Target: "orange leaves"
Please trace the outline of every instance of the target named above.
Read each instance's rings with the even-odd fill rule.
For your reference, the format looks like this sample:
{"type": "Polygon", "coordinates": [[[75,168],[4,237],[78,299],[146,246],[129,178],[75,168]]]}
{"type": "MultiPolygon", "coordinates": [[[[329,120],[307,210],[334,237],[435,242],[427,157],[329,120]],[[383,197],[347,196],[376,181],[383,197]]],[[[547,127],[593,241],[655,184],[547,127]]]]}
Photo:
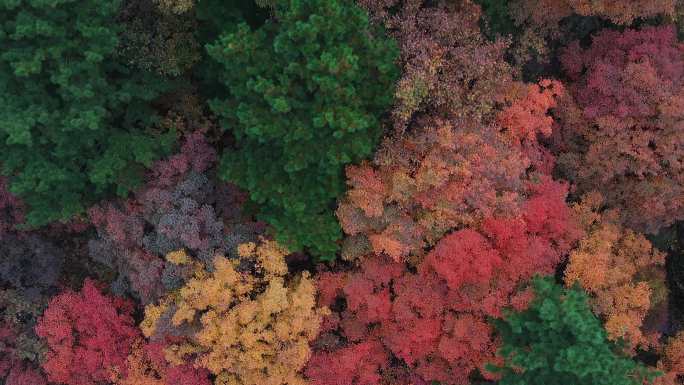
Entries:
{"type": "Polygon", "coordinates": [[[384,198],[387,194],[386,187],[377,171],[372,168],[371,166],[364,162],[359,166],[348,166],[347,169],[348,184],[350,187],[348,191],[348,197],[353,204],[363,210],[364,214],[369,217],[379,217],[383,214],[384,198]]]}
{"type": "Polygon", "coordinates": [[[538,84],[518,84],[510,89],[508,97],[513,100],[512,104],[499,113],[497,118],[502,127],[506,128],[514,141],[525,139],[536,141],[538,134],[548,137],[552,132],[553,118],[547,114],[550,109],[555,107],[557,98],[565,92],[561,82],[545,79],[538,84]]]}
{"type": "MultiPolygon", "coordinates": [[[[519,192],[523,187],[522,181],[529,162],[518,148],[513,148],[500,137],[495,127],[482,126],[473,121],[449,121],[438,119],[423,119],[413,135],[398,141],[386,142],[374,163],[348,169],[350,190],[338,207],[337,214],[343,229],[348,234],[364,238],[374,253],[384,253],[396,260],[405,260],[411,256],[422,257],[424,247],[433,245],[450,230],[461,226],[477,224],[484,217],[497,212],[515,212],[520,200],[519,192]]],[[[343,254],[354,258],[363,257],[344,247],[343,254]]],[[[356,246],[363,242],[350,244],[356,246]]]]}
{"type": "Polygon", "coordinates": [[[682,377],[684,376],[684,332],[680,331],[676,335],[669,337],[660,352],[661,354],[661,358],[657,364],[657,369],[663,371],[664,375],[658,378],[654,381],[653,385],[680,385],[682,377]]]}
{"type": "Polygon", "coordinates": [[[577,281],[592,297],[592,305],[596,313],[606,318],[605,325],[610,339],[624,338],[632,348],[639,346],[644,347],[655,342],[656,334],[643,329],[644,320],[651,309],[665,300],[664,285],[664,254],[653,248],[644,236],[621,227],[614,212],[600,214],[599,207],[603,204],[600,195],[594,193],[586,197],[582,203],[575,206],[576,214],[584,226],[586,234],[580,241],[578,248],[572,251],[565,273],[565,283],[570,285],[577,281]]]}
{"type": "Polygon", "coordinates": [[[125,374],[114,382],[118,385],[210,385],[211,383],[208,377],[208,370],[200,368],[195,368],[191,365],[187,364],[177,365],[169,364],[164,357],[164,346],[159,343],[144,343],[138,340],[134,345],[131,354],[127,357],[125,374]]]}

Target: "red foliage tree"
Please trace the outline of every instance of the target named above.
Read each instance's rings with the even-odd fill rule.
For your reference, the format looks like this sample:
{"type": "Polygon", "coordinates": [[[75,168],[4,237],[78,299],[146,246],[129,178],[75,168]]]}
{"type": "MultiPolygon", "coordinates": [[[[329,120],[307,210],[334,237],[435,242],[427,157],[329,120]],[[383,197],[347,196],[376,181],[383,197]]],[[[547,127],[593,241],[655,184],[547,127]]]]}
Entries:
{"type": "Polygon", "coordinates": [[[608,19],[617,24],[628,25],[638,18],[647,18],[659,15],[675,15],[675,0],[544,0],[515,0],[508,3],[516,21],[520,24],[523,20],[528,19],[538,28],[552,28],[559,23],[561,19],[574,13],[584,16],[598,16],[608,19]]]}
{"type": "Polygon", "coordinates": [[[396,377],[397,367],[390,358],[397,357],[424,382],[437,381],[445,385],[467,384],[472,373],[477,369],[486,374],[485,364],[493,359],[497,345],[486,317],[500,317],[504,307],[524,308],[531,294],[519,288],[536,273],[550,274],[579,237],[580,233],[569,208],[565,205],[566,185],[542,176],[538,184],[530,183],[523,193],[526,198],[519,207],[521,211],[515,216],[492,216],[484,219],[480,224],[448,234],[419,262],[414,270],[381,254],[368,257],[362,260],[358,269],[346,272],[321,274],[318,282],[320,304],[336,308],[338,298],[344,299],[345,306],[326,320],[320,340],[330,342],[315,352],[306,373],[315,384],[352,384],[352,377],[339,374],[343,370],[335,363],[347,361],[355,346],[367,343],[378,344],[384,349],[385,355],[374,355],[373,364],[358,368],[367,372],[357,376],[371,378],[376,383],[402,383],[409,379],[396,377]],[[336,335],[344,337],[336,341],[336,335]]]}
{"type": "Polygon", "coordinates": [[[119,298],[113,298],[103,295],[91,280],[86,280],[80,293],[67,290],[52,299],[36,327],[36,334],[46,340],[49,350],[43,368],[51,382],[73,385],[93,385],[113,380],[116,373],[120,373],[124,368],[127,357],[135,340],[140,334],[131,316],[132,308],[131,304],[119,298]]]}
{"type": "Polygon", "coordinates": [[[350,345],[331,353],[324,352],[314,355],[310,361],[305,373],[310,379],[311,385],[351,384],[360,385],[378,385],[381,379],[379,373],[380,367],[385,364],[388,358],[384,349],[378,341],[367,341],[362,343],[350,345]]]}
{"type": "Polygon", "coordinates": [[[573,82],[569,87],[571,97],[565,98],[558,112],[561,125],[557,142],[560,168],[576,184],[581,193],[597,190],[603,194],[608,205],[620,209],[627,225],[637,231],[653,233],[684,217],[684,98],[684,44],[677,41],[675,30],[671,27],[649,27],[641,30],[605,31],[594,37],[591,47],[583,50],[577,41],[568,47],[561,58],[564,69],[573,82]]]}
{"type": "Polygon", "coordinates": [[[458,290],[464,285],[480,282],[489,282],[495,269],[500,267],[502,260],[498,252],[492,248],[486,238],[476,231],[469,229],[464,229],[450,234],[443,238],[427,256],[425,260],[425,264],[432,267],[447,284],[450,290],[458,290]]]}

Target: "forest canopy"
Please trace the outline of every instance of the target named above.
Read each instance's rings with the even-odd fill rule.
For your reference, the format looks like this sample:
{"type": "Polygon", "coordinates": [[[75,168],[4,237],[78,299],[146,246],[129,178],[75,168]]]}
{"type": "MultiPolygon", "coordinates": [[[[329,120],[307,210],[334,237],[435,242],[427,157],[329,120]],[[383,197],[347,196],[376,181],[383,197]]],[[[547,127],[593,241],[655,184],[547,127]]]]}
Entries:
{"type": "Polygon", "coordinates": [[[684,385],[684,0],[0,0],[0,385],[684,385]]]}

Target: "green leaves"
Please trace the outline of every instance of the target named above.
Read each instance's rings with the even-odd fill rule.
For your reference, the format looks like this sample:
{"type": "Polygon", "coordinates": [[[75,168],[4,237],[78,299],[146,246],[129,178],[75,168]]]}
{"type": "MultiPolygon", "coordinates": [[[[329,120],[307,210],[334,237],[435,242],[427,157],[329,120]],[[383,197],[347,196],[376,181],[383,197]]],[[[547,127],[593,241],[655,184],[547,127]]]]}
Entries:
{"type": "Polygon", "coordinates": [[[153,114],[146,104],[167,87],[146,73],[130,73],[117,59],[115,53],[118,43],[119,27],[115,24],[120,2],[108,0],[89,0],[85,1],[50,1],[0,2],[0,160],[4,174],[11,177],[11,190],[23,198],[29,207],[27,221],[29,225],[38,226],[52,221],[68,219],[99,199],[116,191],[123,195],[140,180],[140,173],[169,147],[169,138],[165,136],[160,140],[144,132],[143,128],[150,124],[153,114]]]}
{"type": "Polygon", "coordinates": [[[334,258],[341,232],[333,213],[335,200],[344,190],[343,167],[370,155],[381,135],[379,116],[392,104],[393,84],[399,75],[394,63],[399,53],[395,43],[370,26],[365,12],[350,0],[286,0],[274,7],[275,18],[254,30],[244,22],[225,33],[216,41],[207,45],[207,52],[219,65],[220,71],[212,77],[221,81],[227,96],[213,100],[210,104],[214,112],[222,118],[223,127],[232,131],[238,148],[226,153],[222,159],[221,176],[250,191],[252,201],[261,206],[260,217],[275,228],[278,240],[285,243],[291,250],[308,249],[312,254],[325,259],[334,258]]]}
{"type": "Polygon", "coordinates": [[[657,374],[636,363],[621,353],[619,347],[607,340],[606,334],[599,320],[592,313],[587,303],[587,297],[578,286],[571,289],[566,289],[556,284],[551,277],[534,279],[535,298],[527,310],[519,313],[509,313],[504,320],[496,320],[495,325],[503,340],[503,345],[499,352],[505,359],[505,366],[491,369],[502,374],[501,385],[551,385],[555,384],[616,385],[641,385],[644,379],[653,379],[657,374]]]}

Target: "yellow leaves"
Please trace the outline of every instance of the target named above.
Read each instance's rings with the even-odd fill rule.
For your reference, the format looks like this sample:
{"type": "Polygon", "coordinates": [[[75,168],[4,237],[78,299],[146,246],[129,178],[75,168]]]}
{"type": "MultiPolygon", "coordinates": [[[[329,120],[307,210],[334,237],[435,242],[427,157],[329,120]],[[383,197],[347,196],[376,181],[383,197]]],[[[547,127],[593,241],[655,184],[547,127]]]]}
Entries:
{"type": "Polygon", "coordinates": [[[199,347],[189,343],[183,343],[181,344],[171,345],[164,350],[165,359],[173,365],[181,365],[185,363],[185,357],[191,355],[199,353],[202,351],[199,347]]]}
{"type": "Polygon", "coordinates": [[[166,260],[177,265],[182,265],[190,263],[190,259],[185,250],[179,250],[168,253],[166,256],[166,260]]]}
{"type": "Polygon", "coordinates": [[[247,242],[249,243],[245,243],[238,245],[238,255],[242,258],[246,258],[251,256],[255,253],[256,249],[256,244],[253,242],[247,242]]]}
{"type": "MultiPolygon", "coordinates": [[[[260,244],[248,243],[238,246],[239,260],[232,260],[219,256],[215,257],[213,271],[200,270],[176,293],[169,295],[159,306],[148,306],[144,323],[151,330],[159,316],[169,309],[173,309],[172,324],[176,327],[188,327],[195,331],[186,343],[173,345],[165,351],[168,360],[179,363],[190,357],[196,357],[195,364],[206,368],[217,376],[215,384],[248,385],[289,385],[307,383],[299,373],[310,357],[309,343],[317,336],[322,318],[326,310],[316,308],[316,288],[308,273],[292,279],[287,280],[288,270],[285,261],[287,250],[273,241],[261,240],[260,244]],[[170,301],[173,307],[166,305],[164,301],[170,301]]],[[[184,260],[183,255],[171,253],[173,260],[184,260]]]]}
{"type": "Polygon", "coordinates": [[[154,334],[157,328],[157,324],[159,319],[168,309],[168,302],[163,301],[158,305],[153,305],[151,304],[146,306],[144,311],[145,315],[144,320],[140,323],[140,328],[144,336],[149,338],[154,334]]]}
{"type": "Polygon", "coordinates": [[[256,254],[258,262],[266,273],[275,276],[284,276],[289,272],[285,260],[285,256],[289,254],[287,250],[273,241],[263,241],[261,245],[256,250],[256,254]]]}

